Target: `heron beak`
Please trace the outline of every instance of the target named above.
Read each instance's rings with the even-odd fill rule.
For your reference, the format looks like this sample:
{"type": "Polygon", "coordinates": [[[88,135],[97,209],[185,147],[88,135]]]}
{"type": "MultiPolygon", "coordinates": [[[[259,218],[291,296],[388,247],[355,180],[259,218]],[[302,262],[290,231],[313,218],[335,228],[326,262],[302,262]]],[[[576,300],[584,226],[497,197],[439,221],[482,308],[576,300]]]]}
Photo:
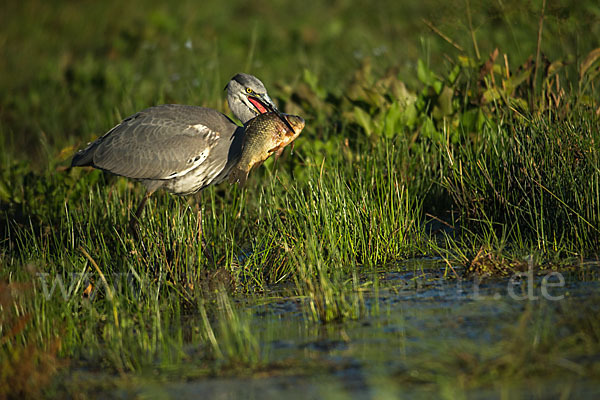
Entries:
{"type": "Polygon", "coordinates": [[[292,133],[295,132],[293,128],[287,119],[277,108],[274,104],[270,97],[266,94],[262,95],[248,96],[248,100],[252,103],[259,113],[273,112],[285,123],[292,133]]]}
{"type": "Polygon", "coordinates": [[[284,115],[275,108],[272,109],[272,110],[286,125],[290,130],[291,133],[295,133],[295,131],[293,127],[292,127],[290,123],[284,115]]]}

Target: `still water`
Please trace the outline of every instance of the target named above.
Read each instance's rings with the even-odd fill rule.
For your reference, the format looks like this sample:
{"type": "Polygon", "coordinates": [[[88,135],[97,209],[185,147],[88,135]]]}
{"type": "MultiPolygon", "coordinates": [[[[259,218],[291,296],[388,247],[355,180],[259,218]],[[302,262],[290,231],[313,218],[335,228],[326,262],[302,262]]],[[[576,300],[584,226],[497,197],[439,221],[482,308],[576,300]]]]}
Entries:
{"type": "Polygon", "coordinates": [[[252,314],[252,331],[260,340],[260,348],[269,364],[248,375],[222,376],[184,381],[172,380],[130,385],[112,394],[120,398],[286,399],[309,399],[464,398],[594,398],[600,395],[600,354],[587,354],[585,348],[599,349],[597,344],[586,347],[578,345],[577,340],[593,340],[595,325],[589,328],[589,313],[600,316],[600,283],[597,265],[581,266],[562,273],[542,272],[526,272],[509,277],[458,279],[436,261],[416,260],[397,268],[365,276],[364,280],[378,280],[377,289],[365,291],[363,299],[367,313],[358,319],[324,324],[313,322],[307,323],[306,299],[275,296],[248,301],[246,306],[252,314]]]}

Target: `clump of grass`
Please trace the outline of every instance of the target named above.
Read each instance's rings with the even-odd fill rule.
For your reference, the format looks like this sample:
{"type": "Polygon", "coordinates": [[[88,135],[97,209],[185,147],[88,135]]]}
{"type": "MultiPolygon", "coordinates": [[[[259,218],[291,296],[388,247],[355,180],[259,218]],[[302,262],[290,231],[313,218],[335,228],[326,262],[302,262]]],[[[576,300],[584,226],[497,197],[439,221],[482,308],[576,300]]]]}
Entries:
{"type": "Polygon", "coordinates": [[[370,268],[395,262],[419,251],[419,246],[426,246],[420,232],[419,203],[411,201],[407,189],[401,184],[394,166],[399,160],[395,145],[391,145],[371,154],[365,155],[353,163],[325,160],[319,165],[306,165],[302,175],[308,180],[306,188],[291,185],[287,177],[281,176],[263,190],[256,225],[247,227],[237,235],[238,239],[255,236],[275,238],[266,243],[253,238],[247,245],[254,249],[245,266],[245,271],[266,270],[278,274],[269,280],[278,281],[284,276],[296,282],[298,294],[309,298],[314,319],[324,322],[358,317],[364,314],[364,305],[355,279],[348,281],[346,276],[358,273],[358,268],[366,271],[370,268]],[[276,269],[260,263],[276,259],[276,269]],[[277,254],[271,258],[264,259],[267,253],[277,254]],[[384,162],[387,168],[375,168],[384,162]],[[346,297],[349,288],[352,293],[346,297]]]}
{"type": "Polygon", "coordinates": [[[226,293],[223,287],[216,292],[216,307],[213,313],[213,322],[209,319],[204,301],[200,299],[199,310],[202,322],[204,342],[209,344],[209,357],[214,358],[222,364],[222,368],[232,369],[251,368],[263,361],[262,356],[263,349],[259,348],[259,343],[250,326],[250,318],[241,310],[236,310],[233,302],[226,293]]]}
{"type": "Polygon", "coordinates": [[[32,299],[32,283],[7,282],[3,280],[0,285],[0,397],[39,398],[50,385],[54,377],[60,369],[66,366],[65,361],[58,357],[62,342],[59,335],[42,338],[35,334],[34,328],[35,324],[31,323],[36,311],[35,303],[32,299]]]}
{"type": "Polygon", "coordinates": [[[492,227],[496,229],[508,226],[508,241],[522,248],[526,247],[548,254],[580,254],[584,256],[594,256],[598,243],[600,221],[599,206],[600,194],[598,190],[600,178],[598,146],[600,121],[593,111],[585,108],[578,108],[562,119],[552,111],[525,119],[514,112],[499,112],[501,116],[486,117],[476,139],[466,127],[459,129],[459,142],[464,144],[458,149],[444,144],[449,170],[442,183],[452,197],[456,208],[460,213],[462,225],[479,231],[492,227]]]}

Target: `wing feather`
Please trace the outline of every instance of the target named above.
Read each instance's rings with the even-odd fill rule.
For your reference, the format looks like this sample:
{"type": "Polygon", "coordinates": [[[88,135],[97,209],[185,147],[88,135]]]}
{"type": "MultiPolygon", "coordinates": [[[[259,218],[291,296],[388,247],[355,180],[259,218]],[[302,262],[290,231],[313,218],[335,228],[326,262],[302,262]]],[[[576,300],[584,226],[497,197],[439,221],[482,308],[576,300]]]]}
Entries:
{"type": "Polygon", "coordinates": [[[168,179],[181,176],[205,162],[221,138],[229,139],[239,127],[224,115],[215,110],[200,107],[176,105],[165,105],[146,109],[126,119],[77,155],[73,161],[73,165],[92,165],[119,175],[137,179],[168,179]]]}

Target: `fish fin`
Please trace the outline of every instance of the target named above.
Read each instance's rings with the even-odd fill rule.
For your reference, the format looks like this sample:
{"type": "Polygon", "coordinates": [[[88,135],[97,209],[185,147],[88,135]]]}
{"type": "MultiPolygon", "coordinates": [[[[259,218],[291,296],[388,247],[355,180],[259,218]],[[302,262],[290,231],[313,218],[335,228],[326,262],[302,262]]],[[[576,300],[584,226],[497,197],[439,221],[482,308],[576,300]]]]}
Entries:
{"type": "Polygon", "coordinates": [[[282,146],[281,148],[276,151],[275,154],[275,161],[277,161],[283,153],[284,149],[282,146]]]}

